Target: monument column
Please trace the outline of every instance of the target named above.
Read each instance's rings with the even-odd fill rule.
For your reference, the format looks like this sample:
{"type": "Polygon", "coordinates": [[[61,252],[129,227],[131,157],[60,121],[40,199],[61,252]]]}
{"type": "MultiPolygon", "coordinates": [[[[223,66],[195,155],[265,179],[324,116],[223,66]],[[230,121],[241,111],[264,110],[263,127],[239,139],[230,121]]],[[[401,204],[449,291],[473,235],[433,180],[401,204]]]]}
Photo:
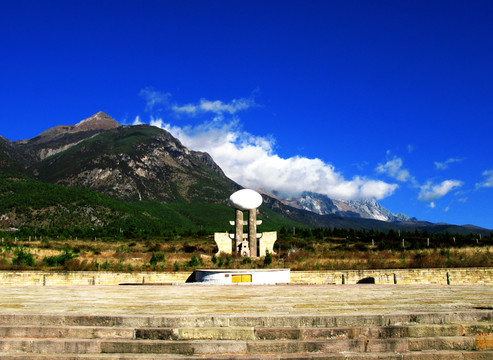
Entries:
{"type": "Polygon", "coordinates": [[[235,253],[241,254],[241,256],[248,256],[256,258],[259,256],[259,246],[261,249],[261,239],[262,234],[257,234],[257,226],[261,224],[261,221],[257,221],[257,209],[263,202],[262,196],[256,191],[249,189],[242,189],[232,194],[229,199],[230,204],[235,207],[235,221],[230,221],[230,224],[235,226],[234,239],[231,233],[230,238],[234,241],[235,253]],[[243,221],[243,212],[248,210],[248,221],[243,221]],[[243,233],[245,224],[248,228],[248,234],[246,237],[243,233]],[[261,236],[259,239],[257,235],[261,236]]]}
{"type": "Polygon", "coordinates": [[[248,229],[248,235],[250,254],[251,257],[256,257],[258,256],[257,251],[257,215],[256,217],[257,209],[255,208],[249,210],[248,229]]]}
{"type": "Polygon", "coordinates": [[[236,209],[235,211],[236,216],[235,217],[235,244],[234,253],[238,253],[240,245],[242,244],[243,238],[243,226],[244,222],[243,217],[243,211],[239,209],[236,209]]]}

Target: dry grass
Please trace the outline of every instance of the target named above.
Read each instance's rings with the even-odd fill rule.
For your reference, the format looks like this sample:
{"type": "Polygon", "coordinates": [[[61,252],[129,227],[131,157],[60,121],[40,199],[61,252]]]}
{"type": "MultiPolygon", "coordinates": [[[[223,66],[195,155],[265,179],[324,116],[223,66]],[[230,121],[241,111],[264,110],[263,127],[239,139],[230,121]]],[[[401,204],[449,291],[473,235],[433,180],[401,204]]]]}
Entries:
{"type": "Polygon", "coordinates": [[[323,243],[311,243],[305,248],[282,250],[274,256],[272,264],[266,265],[263,259],[247,259],[236,256],[226,255],[214,256],[217,250],[212,237],[179,239],[167,242],[126,240],[118,241],[98,241],[80,240],[60,241],[56,240],[44,241],[19,241],[0,244],[0,269],[79,270],[164,271],[190,270],[195,267],[206,268],[244,268],[285,267],[294,270],[331,270],[403,268],[472,267],[493,267],[492,246],[414,250],[380,250],[373,246],[362,247],[358,250],[357,245],[345,243],[339,240],[323,243]],[[12,261],[16,256],[15,251],[21,247],[34,258],[34,266],[14,265],[12,261]],[[68,253],[72,258],[58,266],[48,266],[44,259],[63,255],[68,253]]]}

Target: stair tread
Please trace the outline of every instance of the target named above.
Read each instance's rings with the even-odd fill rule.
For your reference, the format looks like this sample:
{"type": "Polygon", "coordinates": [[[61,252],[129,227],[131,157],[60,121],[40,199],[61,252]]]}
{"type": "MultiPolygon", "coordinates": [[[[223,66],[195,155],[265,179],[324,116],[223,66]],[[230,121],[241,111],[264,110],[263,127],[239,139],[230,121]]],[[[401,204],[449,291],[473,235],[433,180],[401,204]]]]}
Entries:
{"type": "Polygon", "coordinates": [[[74,353],[56,354],[29,354],[0,352],[0,358],[4,360],[43,360],[47,359],[56,360],[90,360],[94,359],[125,360],[142,360],[146,359],[153,360],[179,360],[183,359],[198,360],[223,360],[227,359],[248,360],[260,359],[258,360],[277,359],[281,360],[308,359],[346,360],[353,359],[371,360],[373,359],[384,360],[388,359],[391,360],[396,359],[396,355],[403,359],[407,359],[411,355],[413,360],[420,360],[420,354],[423,360],[430,359],[429,355],[433,355],[433,359],[440,360],[453,359],[455,354],[468,355],[467,359],[486,359],[493,358],[493,350],[472,351],[427,350],[425,351],[401,352],[397,353],[393,352],[367,353],[344,352],[331,354],[323,353],[308,353],[286,354],[273,355],[271,354],[241,354],[191,355],[159,354],[126,354],[122,353],[104,354],[78,354],[74,353]]]}

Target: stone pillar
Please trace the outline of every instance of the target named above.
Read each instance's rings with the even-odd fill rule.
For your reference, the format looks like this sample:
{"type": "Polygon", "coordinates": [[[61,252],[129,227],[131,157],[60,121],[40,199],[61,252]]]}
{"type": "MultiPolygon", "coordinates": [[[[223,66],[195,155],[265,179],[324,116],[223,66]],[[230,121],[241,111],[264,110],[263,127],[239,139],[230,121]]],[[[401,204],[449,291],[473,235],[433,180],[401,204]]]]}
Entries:
{"type": "Polygon", "coordinates": [[[238,252],[243,240],[243,228],[244,224],[243,215],[243,211],[239,209],[236,209],[235,226],[235,238],[234,245],[235,247],[233,253],[237,253],[238,252]]]}
{"type": "Polygon", "coordinates": [[[252,257],[256,257],[258,256],[257,251],[257,218],[256,214],[257,210],[256,208],[249,210],[248,231],[248,235],[250,252],[250,256],[252,257]]]}

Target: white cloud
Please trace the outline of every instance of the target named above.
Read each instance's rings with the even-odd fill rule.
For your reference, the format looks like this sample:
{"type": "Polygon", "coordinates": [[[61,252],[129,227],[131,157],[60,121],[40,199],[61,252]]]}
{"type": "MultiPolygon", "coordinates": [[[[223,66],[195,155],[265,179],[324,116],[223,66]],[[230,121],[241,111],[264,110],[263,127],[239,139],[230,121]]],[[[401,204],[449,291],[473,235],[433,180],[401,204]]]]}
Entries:
{"type": "Polygon", "coordinates": [[[163,120],[159,118],[157,119],[151,116],[150,123],[151,126],[160,127],[158,128],[163,128],[164,126],[163,120]]]}
{"type": "Polygon", "coordinates": [[[145,88],[140,91],[139,95],[146,100],[146,111],[153,111],[154,107],[158,105],[168,105],[172,94],[158,91],[151,88],[145,88]]]}
{"type": "Polygon", "coordinates": [[[436,169],[440,170],[444,170],[448,168],[450,164],[463,161],[465,159],[455,158],[450,158],[443,162],[438,162],[436,161],[434,162],[436,169]]]}
{"type": "Polygon", "coordinates": [[[140,116],[136,116],[134,121],[133,121],[132,125],[139,125],[143,124],[140,119],[140,116]]]}
{"type": "Polygon", "coordinates": [[[253,98],[241,98],[227,102],[202,99],[198,102],[182,105],[171,102],[169,94],[146,89],[140,92],[148,101],[148,108],[152,109],[159,104],[166,110],[175,115],[194,117],[200,115],[208,116],[208,120],[192,125],[178,126],[167,123],[160,117],[151,117],[149,123],[167,130],[191,150],[208,152],[228,177],[245,187],[267,191],[277,191],[286,196],[296,196],[305,191],[313,191],[338,199],[352,199],[371,198],[382,199],[391,195],[399,186],[361,176],[346,179],[330,164],[316,158],[308,158],[301,156],[282,158],[274,151],[275,141],[272,137],[257,136],[242,130],[236,113],[257,106],[253,98]]]}
{"type": "Polygon", "coordinates": [[[219,100],[212,101],[204,99],[200,99],[199,103],[194,104],[178,105],[176,104],[172,105],[171,110],[175,112],[175,113],[184,114],[195,116],[200,113],[213,113],[219,115],[227,113],[232,115],[240,111],[245,110],[255,105],[253,98],[241,98],[239,99],[234,99],[229,103],[225,103],[219,100]]]}
{"type": "Polygon", "coordinates": [[[406,182],[413,179],[410,174],[408,170],[402,168],[403,164],[402,158],[395,157],[391,160],[388,161],[384,164],[379,164],[376,169],[377,172],[386,174],[386,175],[402,182],[406,182]]]}
{"type": "Polygon", "coordinates": [[[332,165],[316,158],[312,159],[300,156],[282,158],[274,152],[274,142],[272,138],[256,136],[241,130],[237,122],[221,123],[212,121],[193,127],[180,127],[163,124],[163,128],[169,131],[190,149],[208,152],[229,177],[243,186],[268,191],[277,191],[287,196],[296,196],[305,191],[311,191],[320,193],[336,199],[350,199],[371,198],[382,199],[390,195],[398,188],[398,184],[389,184],[385,182],[357,176],[350,180],[345,179],[332,165]]]}
{"type": "Polygon", "coordinates": [[[444,196],[452,190],[463,185],[463,182],[456,180],[446,180],[438,184],[434,185],[429,181],[424,185],[421,186],[420,192],[418,198],[422,201],[428,201],[432,202],[444,196]]]}
{"type": "Polygon", "coordinates": [[[493,169],[491,170],[487,170],[482,173],[482,175],[486,178],[483,182],[479,183],[476,184],[476,189],[484,187],[493,187],[493,169]]]}

